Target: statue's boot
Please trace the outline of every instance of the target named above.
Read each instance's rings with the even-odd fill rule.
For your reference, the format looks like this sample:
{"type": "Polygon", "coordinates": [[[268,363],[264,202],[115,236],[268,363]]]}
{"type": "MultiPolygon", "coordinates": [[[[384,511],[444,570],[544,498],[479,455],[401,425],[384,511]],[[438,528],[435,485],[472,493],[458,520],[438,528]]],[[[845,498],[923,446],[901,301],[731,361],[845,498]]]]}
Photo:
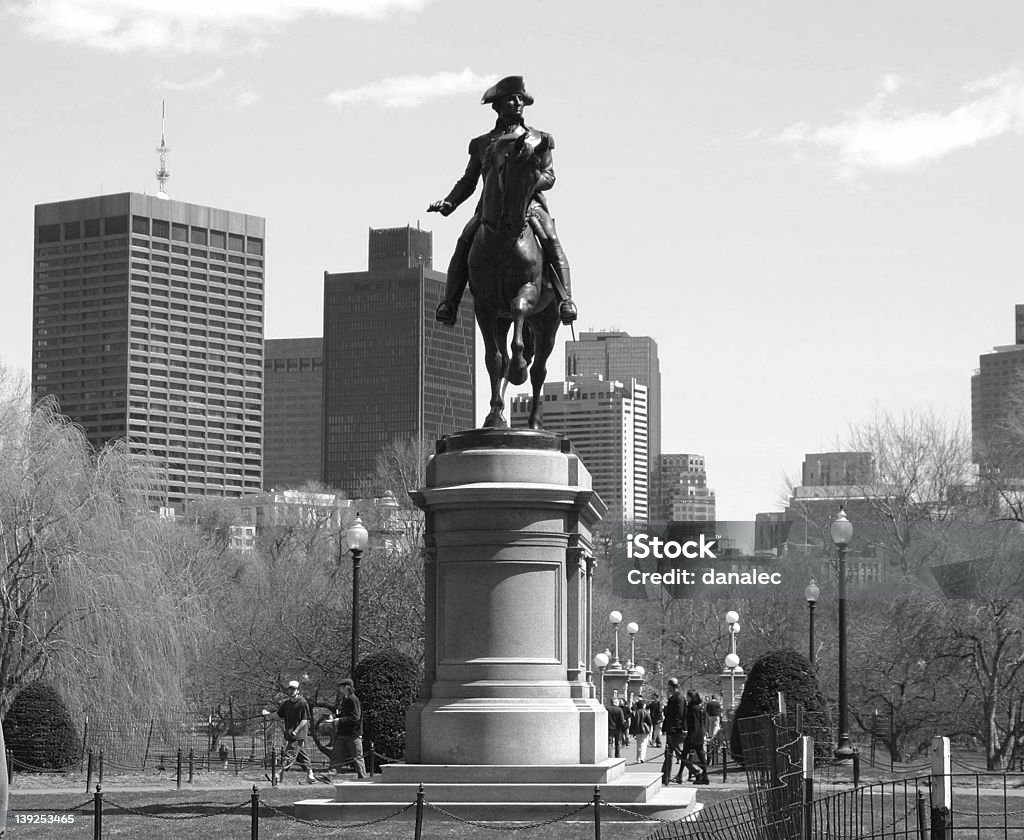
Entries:
{"type": "Polygon", "coordinates": [[[545,239],[544,250],[546,259],[556,275],[559,282],[552,284],[556,295],[560,299],[559,315],[563,325],[569,325],[578,318],[577,308],[571,297],[571,275],[567,260],[559,241],[554,238],[545,239]]]}
{"type": "Polygon", "coordinates": [[[468,281],[468,257],[473,237],[460,237],[457,241],[455,249],[449,265],[446,283],[445,297],[438,306],[435,313],[435,320],[447,326],[454,326],[458,316],[459,305],[468,281]]]}

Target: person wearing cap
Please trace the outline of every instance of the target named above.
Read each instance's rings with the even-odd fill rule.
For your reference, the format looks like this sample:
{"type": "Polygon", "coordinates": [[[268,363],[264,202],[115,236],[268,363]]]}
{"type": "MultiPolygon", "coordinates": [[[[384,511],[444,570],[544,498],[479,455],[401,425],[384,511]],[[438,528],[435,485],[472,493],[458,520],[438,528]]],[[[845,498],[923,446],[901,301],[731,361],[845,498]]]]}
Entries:
{"type": "Polygon", "coordinates": [[[292,679],[287,686],[288,697],[278,705],[277,716],[283,720],[286,745],[282,759],[282,767],[277,781],[282,781],[284,772],[296,764],[307,772],[307,782],[312,784],[316,781],[308,754],[304,745],[312,718],[309,705],[305,698],[300,694],[298,681],[292,679]]]}
{"type": "Polygon", "coordinates": [[[680,697],[678,680],[672,676],[667,682],[668,696],[665,704],[662,730],[665,737],[665,744],[662,771],[662,782],[664,786],[668,786],[672,777],[672,766],[674,757],[682,758],[682,747],[685,735],[682,698],[680,697]]]}
{"type": "MultiPolygon", "coordinates": [[[[555,145],[551,135],[526,126],[523,119],[523,108],[534,103],[534,98],[526,91],[523,76],[510,76],[502,79],[484,93],[481,103],[490,105],[498,114],[495,126],[491,131],[469,141],[469,160],[464,174],[445,198],[434,202],[428,208],[428,212],[439,212],[446,217],[473,194],[488,162],[487,151],[493,141],[502,137],[526,135],[524,150],[526,155],[537,155],[541,178],[528,211],[528,220],[543,249],[545,259],[557,276],[552,288],[560,301],[559,314],[562,323],[567,325],[577,319],[577,309],[571,298],[570,270],[543,193],[552,187],[555,181],[551,151],[555,145]]],[[[448,269],[445,297],[436,309],[435,320],[449,326],[455,325],[460,301],[468,281],[468,255],[476,232],[481,223],[480,204],[460,235],[448,269]]]]}
{"type": "Polygon", "coordinates": [[[331,770],[338,772],[354,764],[358,779],[368,778],[363,756],[362,741],[362,715],[361,704],[355,693],[353,680],[346,678],[339,681],[338,688],[340,699],[336,711],[336,717],[331,719],[335,727],[335,733],[331,759],[331,770]]]}

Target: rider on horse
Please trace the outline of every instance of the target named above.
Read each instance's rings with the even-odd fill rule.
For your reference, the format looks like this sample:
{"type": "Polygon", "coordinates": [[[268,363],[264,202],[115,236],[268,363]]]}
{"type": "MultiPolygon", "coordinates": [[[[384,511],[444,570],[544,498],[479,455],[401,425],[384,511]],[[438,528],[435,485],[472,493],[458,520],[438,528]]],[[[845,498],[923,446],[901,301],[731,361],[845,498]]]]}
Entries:
{"type": "MultiPolygon", "coordinates": [[[[566,326],[577,318],[577,309],[571,298],[570,271],[542,192],[553,186],[555,180],[551,152],[554,144],[551,135],[526,127],[523,121],[523,107],[534,103],[534,99],[526,92],[522,76],[511,76],[503,79],[486,91],[481,104],[490,104],[498,115],[495,128],[487,134],[474,138],[469,145],[470,159],[465,172],[446,198],[432,203],[427,209],[448,216],[464,201],[472,195],[488,161],[486,153],[492,142],[499,138],[526,134],[534,152],[540,156],[542,176],[529,209],[528,220],[543,249],[545,259],[553,271],[552,288],[560,301],[559,317],[566,326]]],[[[451,327],[457,318],[459,304],[468,280],[468,255],[475,234],[481,223],[480,205],[460,235],[448,269],[445,297],[438,307],[434,318],[451,327]]]]}

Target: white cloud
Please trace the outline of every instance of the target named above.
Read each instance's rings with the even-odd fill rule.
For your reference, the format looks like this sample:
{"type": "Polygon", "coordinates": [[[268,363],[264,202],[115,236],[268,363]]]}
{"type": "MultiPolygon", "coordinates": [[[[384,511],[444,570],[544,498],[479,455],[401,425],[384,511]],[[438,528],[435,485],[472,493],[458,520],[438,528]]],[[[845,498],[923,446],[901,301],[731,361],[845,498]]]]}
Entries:
{"type": "Polygon", "coordinates": [[[876,95],[866,104],[852,113],[843,121],[830,125],[813,125],[803,122],[788,127],[776,138],[799,147],[814,147],[835,155],[834,161],[841,175],[848,177],[862,170],[903,170],[938,160],[955,151],[971,148],[985,141],[1007,134],[1024,134],[1024,75],[1016,68],[1000,74],[963,85],[963,103],[946,111],[912,110],[891,105],[891,96],[902,88],[902,78],[892,75],[883,77],[876,95]]]}
{"type": "Polygon", "coordinates": [[[250,90],[246,90],[239,93],[235,98],[235,105],[242,108],[250,107],[260,101],[262,97],[259,93],[250,90]]]}
{"type": "Polygon", "coordinates": [[[8,12],[21,21],[26,31],[39,38],[118,52],[141,50],[185,52],[223,50],[227,48],[251,46],[268,27],[311,15],[337,16],[377,21],[393,13],[416,12],[433,0],[170,0],[12,0],[8,12]],[[239,35],[251,39],[248,43],[239,43],[239,35]]]}
{"type": "Polygon", "coordinates": [[[173,91],[189,91],[203,89],[208,87],[223,79],[225,75],[223,68],[218,68],[207,75],[180,82],[167,79],[160,79],[156,82],[160,88],[173,91]]]}
{"type": "Polygon", "coordinates": [[[469,67],[460,72],[440,72],[432,75],[395,77],[384,79],[356,88],[335,91],[327,96],[327,101],[338,108],[369,103],[391,108],[414,108],[432,100],[470,93],[481,95],[494,81],[494,77],[476,74],[469,67]]]}

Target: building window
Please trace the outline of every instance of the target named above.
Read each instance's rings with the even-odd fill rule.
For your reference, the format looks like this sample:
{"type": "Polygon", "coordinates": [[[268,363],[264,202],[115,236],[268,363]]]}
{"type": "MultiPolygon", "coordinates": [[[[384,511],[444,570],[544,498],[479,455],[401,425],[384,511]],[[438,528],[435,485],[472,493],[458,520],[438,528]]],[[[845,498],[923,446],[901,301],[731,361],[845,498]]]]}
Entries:
{"type": "Polygon", "coordinates": [[[128,225],[127,216],[122,216],[108,217],[104,218],[104,234],[107,235],[123,234],[127,233],[128,225]]]}
{"type": "Polygon", "coordinates": [[[61,237],[61,228],[60,224],[52,224],[50,225],[44,225],[39,227],[39,243],[59,242],[61,237]]]}
{"type": "Polygon", "coordinates": [[[245,249],[244,236],[237,234],[228,234],[229,250],[243,252],[245,249]]]}
{"type": "Polygon", "coordinates": [[[81,221],[64,222],[64,240],[71,240],[81,238],[81,221]]]}
{"type": "Polygon", "coordinates": [[[247,240],[247,246],[246,250],[248,254],[252,255],[263,256],[263,240],[258,238],[250,237],[247,240]]]}
{"type": "Polygon", "coordinates": [[[152,222],[152,236],[166,239],[169,238],[170,232],[170,227],[169,222],[165,220],[153,219],[152,222]]]}
{"type": "Polygon", "coordinates": [[[226,236],[225,232],[211,230],[210,233],[209,246],[213,248],[226,249],[226,236]]]}
{"type": "Polygon", "coordinates": [[[192,244],[206,246],[207,244],[207,230],[202,228],[193,227],[191,230],[191,240],[192,244]]]}
{"type": "Polygon", "coordinates": [[[98,219],[89,219],[84,221],[84,237],[99,237],[101,234],[101,220],[97,218],[98,219]]]}
{"type": "Polygon", "coordinates": [[[174,223],[172,226],[172,240],[186,242],[188,239],[188,227],[185,225],[174,223]]]}
{"type": "Polygon", "coordinates": [[[149,236],[150,220],[145,217],[135,215],[132,218],[132,229],[133,233],[143,234],[149,236]]]}

